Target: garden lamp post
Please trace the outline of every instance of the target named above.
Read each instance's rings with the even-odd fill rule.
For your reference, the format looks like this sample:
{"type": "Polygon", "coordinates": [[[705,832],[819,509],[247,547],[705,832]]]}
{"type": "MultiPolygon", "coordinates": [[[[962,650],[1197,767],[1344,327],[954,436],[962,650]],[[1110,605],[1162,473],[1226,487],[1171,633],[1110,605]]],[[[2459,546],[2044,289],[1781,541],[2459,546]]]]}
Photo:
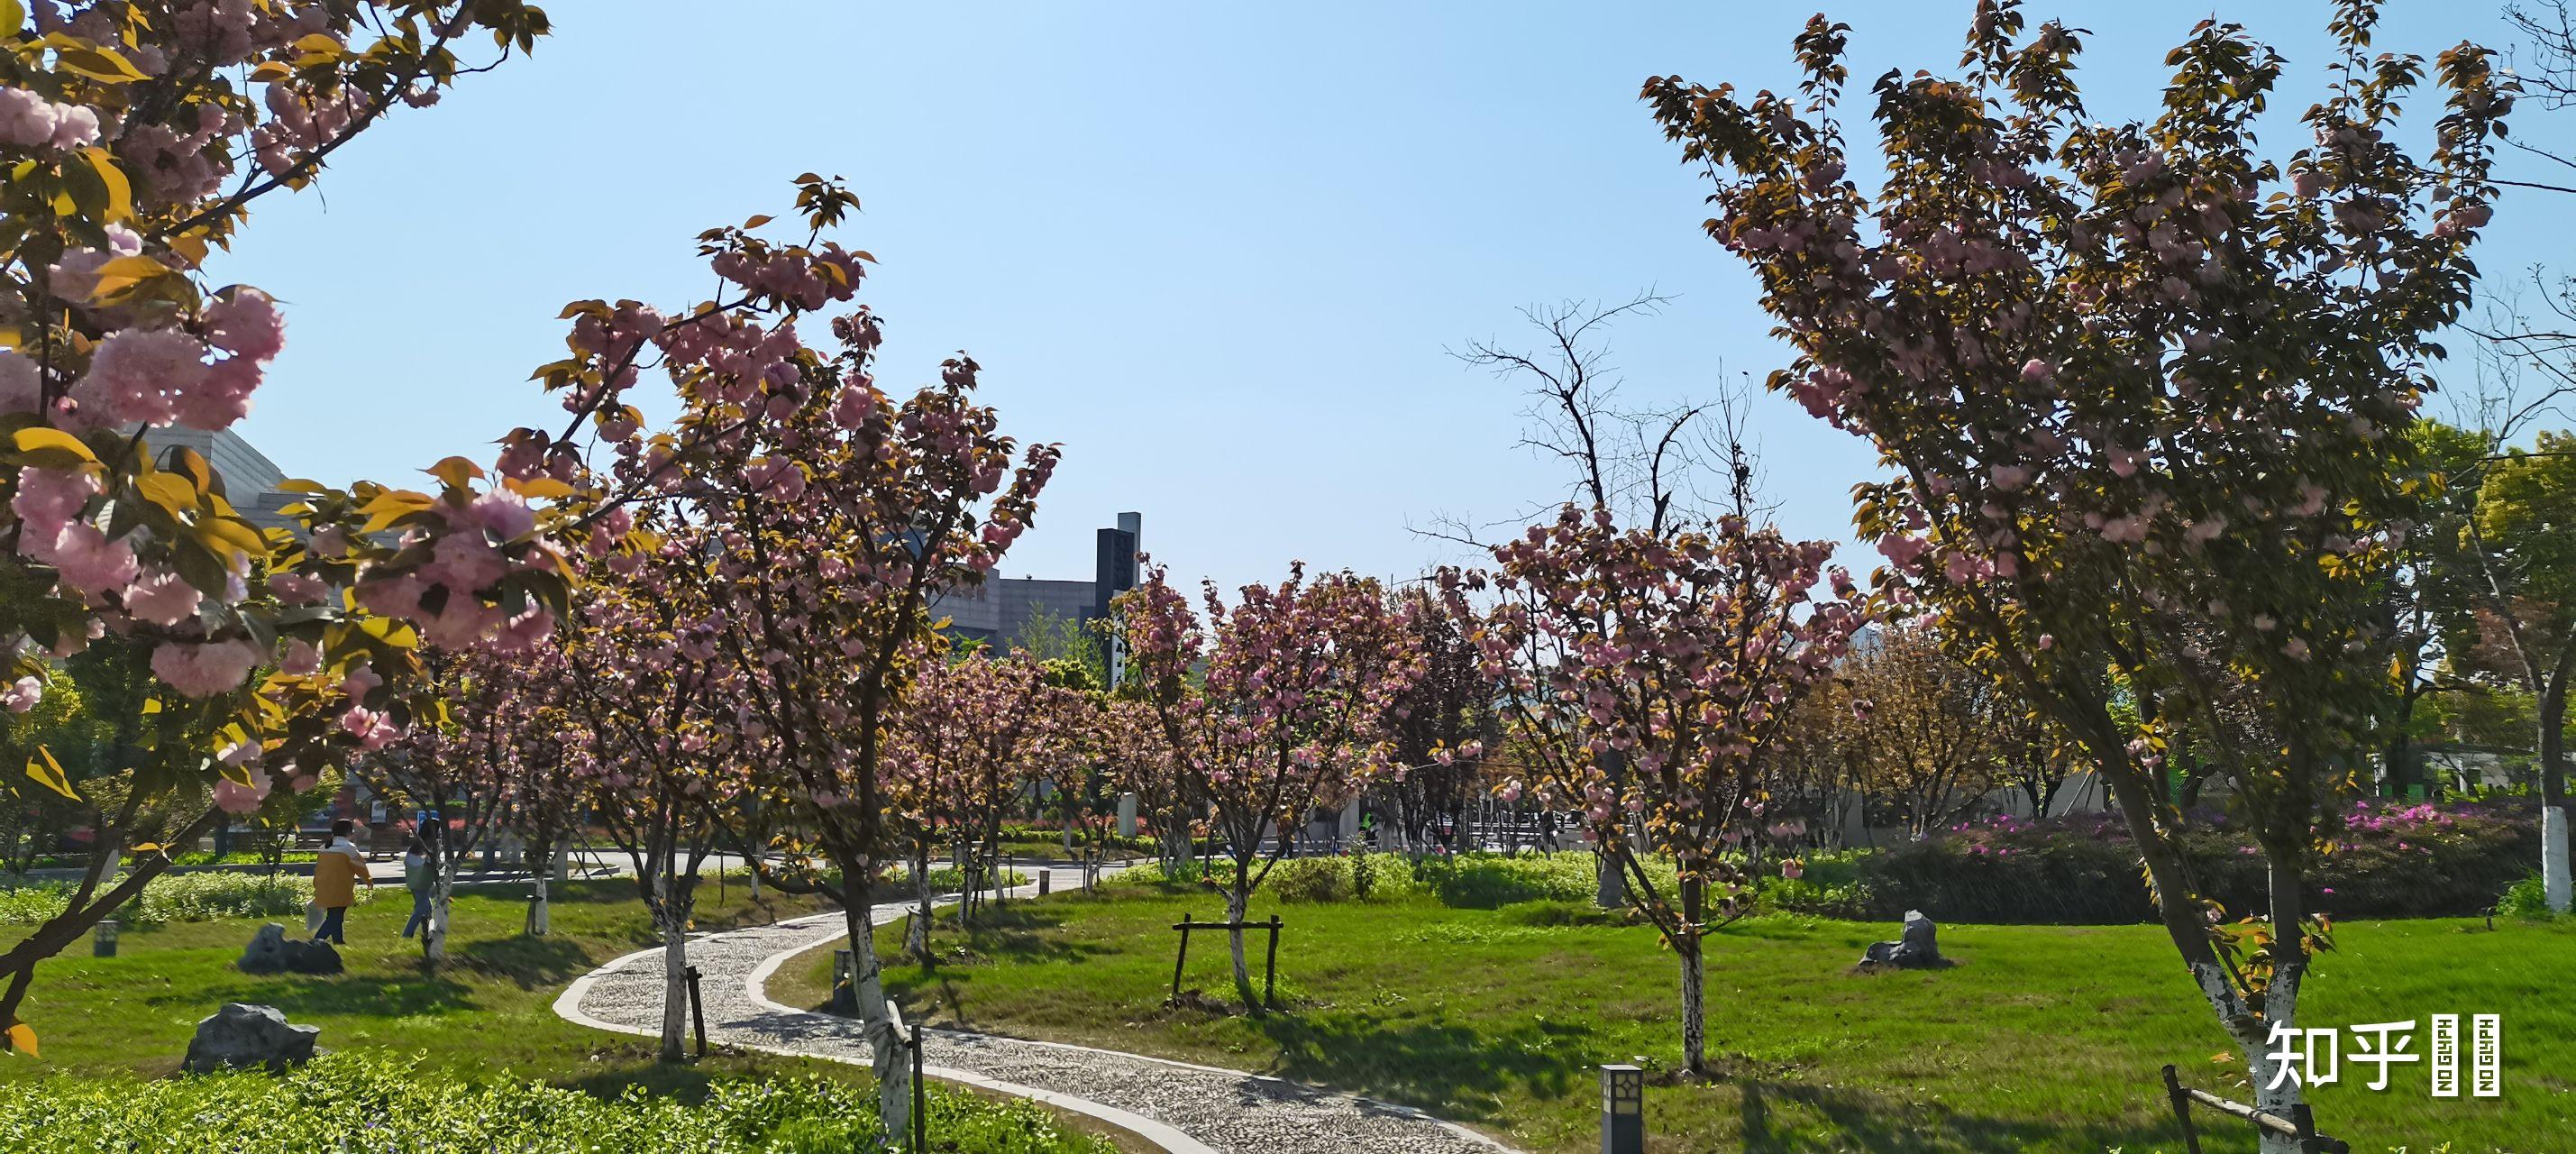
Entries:
{"type": "Polygon", "coordinates": [[[1635,1065],[1613,1064],[1602,1066],[1601,1154],[1645,1154],[1642,1113],[1643,1070],[1635,1065]]]}

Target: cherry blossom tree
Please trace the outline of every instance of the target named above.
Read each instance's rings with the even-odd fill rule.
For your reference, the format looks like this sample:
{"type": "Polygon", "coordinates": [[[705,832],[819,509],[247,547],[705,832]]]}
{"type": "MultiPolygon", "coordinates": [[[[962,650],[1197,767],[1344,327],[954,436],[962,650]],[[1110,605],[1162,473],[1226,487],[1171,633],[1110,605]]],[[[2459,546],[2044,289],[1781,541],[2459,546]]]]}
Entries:
{"type": "Polygon", "coordinates": [[[1431,828],[1444,817],[1456,822],[1468,801],[1482,792],[1483,758],[1461,753],[1493,747],[1500,735],[1495,703],[1499,696],[1500,683],[1488,676],[1481,649],[1474,637],[1479,620],[1452,612],[1453,606],[1430,585],[1413,585],[1393,594],[1421,661],[1421,671],[1398,696],[1387,724],[1393,739],[1392,766],[1381,778],[1377,788],[1394,800],[1397,831],[1407,851],[1418,856],[1432,849],[1431,828]]]}
{"type": "Polygon", "coordinates": [[[705,439],[715,457],[689,475],[687,499],[701,517],[710,623],[717,652],[740,673],[741,770],[746,792],[770,800],[780,866],[753,859],[774,885],[822,892],[843,905],[857,967],[856,1000],[871,1048],[888,1132],[899,1132],[911,1104],[901,1016],[884,990],[872,936],[875,881],[901,851],[888,829],[886,740],[922,663],[932,624],[927,608],[940,594],[979,582],[1029,524],[1059,451],[1046,443],[1023,448],[1000,432],[997,412],[972,402],[978,367],[962,355],[943,364],[940,381],[898,401],[875,385],[871,361],[882,336],[876,318],[865,310],[834,319],[838,351],[799,350],[787,363],[795,381],[765,402],[775,419],[736,435],[705,439]]]}
{"type": "Polygon", "coordinates": [[[1071,754],[1074,694],[1051,684],[1045,667],[1020,652],[993,658],[978,652],[953,657],[937,651],[920,662],[919,673],[896,712],[885,751],[885,773],[891,798],[890,822],[909,855],[917,902],[906,946],[925,967],[931,963],[927,937],[932,919],[931,856],[943,831],[959,843],[981,842],[980,861],[968,872],[958,914],[962,926],[976,887],[972,879],[999,866],[993,859],[1003,806],[1071,754]]]}
{"type": "Polygon", "coordinates": [[[1888,558],[1887,578],[1943,611],[1945,635],[1991,659],[2092,760],[2133,831],[2166,931],[2218,1020],[2243,1052],[2263,1109],[2286,1115],[2301,1099],[2296,1079],[2276,1078],[2266,1039],[2293,1026],[2316,934],[2306,873],[2369,749],[2389,692],[2390,641],[2371,605],[2424,497],[2399,466],[2438,330],[2458,317],[2474,273],[2466,251],[2491,214],[2490,161],[2511,86],[2481,47],[2463,44],[2432,61],[2368,50],[2378,12],[2365,0],[2338,2],[2328,30],[2340,49],[2326,95],[2303,115],[2314,141],[2279,164],[2259,152],[2252,125],[2277,88],[2285,62],[2235,25],[2205,21],[2172,53],[2162,112],[2151,120],[2105,123],[2083,106],[2072,66],[2082,35],[2054,22],[2030,31],[2015,3],[1987,0],[1978,9],[1958,78],[1890,73],[1870,93],[1885,171],[1871,191],[1851,176],[1840,117],[1847,28],[1817,18],[1795,42],[1803,76],[1795,93],[1741,93],[1658,76],[1643,89],[1658,123],[1717,184],[1707,232],[1752,268],[1795,363],[1769,380],[1821,419],[1870,440],[1895,476],[1857,490],[1858,525],[1888,558]],[[2158,759],[2185,727],[2225,779],[2273,870],[2267,923],[2235,926],[2193,888],[2175,841],[2178,816],[2156,790],[2158,759]],[[2400,107],[2429,72],[2445,104],[2422,162],[2389,138],[2400,107]],[[2134,694],[2143,723],[2116,710],[2109,684],[2134,694]]]}
{"type": "Polygon", "coordinates": [[[701,870],[718,843],[715,801],[743,772],[740,730],[743,673],[717,646],[717,626],[704,595],[707,542],[688,526],[673,526],[667,535],[647,529],[633,532],[617,567],[604,566],[578,589],[552,689],[530,687],[537,692],[562,692],[577,748],[570,752],[599,826],[627,860],[639,894],[662,941],[665,976],[660,1058],[680,1061],[687,1022],[687,942],[701,870]]]}
{"type": "Polygon", "coordinates": [[[1828,567],[1830,542],[1794,542],[1732,514],[1705,528],[1618,528],[1609,510],[1566,505],[1557,519],[1495,549],[1494,573],[1445,573],[1443,588],[1457,614],[1489,581],[1496,601],[1477,634],[1485,674],[1502,682],[1501,707],[1521,772],[1502,789],[1508,800],[1533,791],[1550,808],[1579,809],[1601,855],[1625,877],[1626,903],[1659,930],[1679,960],[1685,1068],[1705,1073],[1704,937],[1748,912],[1754,879],[1733,852],[1758,846],[1768,764],[1808,691],[1827,679],[1870,614],[1846,574],[1828,567]],[[1670,892],[1659,886],[1647,863],[1656,855],[1671,859],[1677,876],[1670,892]]]}
{"type": "MultiPolygon", "coordinates": [[[[1251,895],[1289,850],[1293,835],[1319,805],[1341,804],[1388,761],[1393,747],[1387,727],[1403,689],[1421,674],[1421,660],[1401,610],[1391,605],[1379,583],[1344,572],[1307,579],[1301,562],[1279,586],[1246,585],[1230,608],[1211,585],[1203,591],[1204,620],[1168,583],[1162,566],[1151,566],[1143,583],[1118,597],[1130,668],[1157,719],[1173,760],[1194,796],[1206,799],[1233,866],[1223,885],[1229,922],[1242,922],[1251,895]],[[1204,661],[1204,673],[1194,686],[1189,673],[1204,661]]],[[[1234,979],[1245,1004],[1255,1006],[1239,927],[1229,933],[1234,979]]]]}
{"type": "Polygon", "coordinates": [[[1160,713],[1150,701],[1119,693],[1105,699],[1088,733],[1095,753],[1104,767],[1111,785],[1135,796],[1138,812],[1155,837],[1159,865],[1166,879],[1180,877],[1192,853],[1189,833],[1192,821],[1182,802],[1184,785],[1171,742],[1166,740],[1160,713]]]}
{"type": "MultiPolygon", "coordinates": [[[[376,795],[428,816],[422,834],[433,878],[429,923],[422,935],[423,956],[432,966],[446,961],[450,911],[456,879],[464,861],[498,832],[514,809],[548,800],[544,791],[562,761],[560,714],[551,697],[565,672],[559,651],[544,646],[524,653],[503,653],[479,647],[456,652],[433,651],[424,655],[439,705],[382,747],[351,758],[350,772],[376,795]]],[[[543,932],[543,877],[530,918],[531,932],[543,932]]],[[[374,678],[373,670],[363,667],[349,674],[354,681],[374,678]]]]}

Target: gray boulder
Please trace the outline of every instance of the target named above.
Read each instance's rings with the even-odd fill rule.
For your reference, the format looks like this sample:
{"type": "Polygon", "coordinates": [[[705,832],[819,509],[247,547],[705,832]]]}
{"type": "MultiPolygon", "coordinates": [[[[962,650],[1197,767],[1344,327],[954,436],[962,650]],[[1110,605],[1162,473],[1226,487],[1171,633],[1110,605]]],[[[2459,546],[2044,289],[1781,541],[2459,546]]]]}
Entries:
{"type": "Polygon", "coordinates": [[[273,974],[285,971],[287,963],[287,944],[284,927],[276,923],[269,923],[260,927],[237,964],[237,968],[247,974],[273,974]]]}
{"type": "Polygon", "coordinates": [[[307,942],[290,941],[285,944],[285,970],[291,973],[313,975],[335,975],[344,972],[345,967],[339,952],[329,943],[316,940],[307,942]]]}
{"type": "Polygon", "coordinates": [[[314,1058],[319,1027],[289,1024],[281,1011],[269,1006],[227,1003],[215,1014],[200,1021],[183,1063],[189,1073],[207,1073],[223,1069],[264,1069],[276,1073],[314,1058]]]}
{"type": "Polygon", "coordinates": [[[1905,916],[1900,941],[1874,943],[1867,948],[1862,962],[1912,969],[1938,968],[1950,963],[1940,955],[1937,946],[1937,925],[1920,911],[1909,911],[1905,916]]]}

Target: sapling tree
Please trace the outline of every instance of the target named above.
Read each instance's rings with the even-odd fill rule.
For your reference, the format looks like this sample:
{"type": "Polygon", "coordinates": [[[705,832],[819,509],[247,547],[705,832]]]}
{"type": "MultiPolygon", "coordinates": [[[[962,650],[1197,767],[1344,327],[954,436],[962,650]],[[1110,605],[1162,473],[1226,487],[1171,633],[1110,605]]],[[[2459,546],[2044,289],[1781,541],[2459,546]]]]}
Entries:
{"type": "Polygon", "coordinates": [[[889,1132],[899,1132],[911,1105],[900,1013],[885,992],[873,942],[874,882],[900,851],[887,831],[885,741],[922,661],[933,599],[980,581],[1030,523],[1059,451],[1049,444],[1022,446],[1000,433],[997,413],[973,400],[978,367],[962,355],[943,364],[940,381],[899,400],[877,388],[870,371],[881,334],[875,317],[864,312],[834,320],[838,351],[800,350],[791,363],[798,393],[773,424],[731,446],[735,464],[703,472],[689,502],[704,514],[714,643],[742,676],[740,731],[751,747],[741,762],[748,792],[792,808],[776,828],[782,869],[754,859],[780,885],[821,891],[843,904],[857,969],[855,987],[889,1132]]]}
{"type": "MultiPolygon", "coordinates": [[[[1293,835],[1319,805],[1341,803],[1388,761],[1392,746],[1387,727],[1402,692],[1421,673],[1421,660],[1403,616],[1376,581],[1336,572],[1308,581],[1301,563],[1278,586],[1246,585],[1229,607],[1211,585],[1203,592],[1204,621],[1167,582],[1163,567],[1151,566],[1143,583],[1118,597],[1130,668],[1192,793],[1208,802],[1232,865],[1222,883],[1228,921],[1241,925],[1251,895],[1291,848],[1293,835]],[[1188,674],[1203,661],[1204,673],[1195,686],[1188,674]]],[[[1247,1005],[1255,1005],[1239,927],[1228,934],[1236,986],[1247,1005]]]]}
{"type": "MultiPolygon", "coordinates": [[[[487,841],[513,804],[521,771],[520,737],[544,703],[522,683],[534,679],[528,664],[542,659],[471,649],[460,652],[435,651],[425,654],[430,688],[440,696],[439,706],[382,747],[352,759],[350,771],[376,795],[425,817],[421,835],[431,872],[430,918],[421,938],[423,957],[432,967],[446,961],[449,917],[456,879],[465,860],[487,841]]],[[[371,668],[352,672],[356,679],[374,678],[371,668]]]]}
{"type": "Polygon", "coordinates": [[[566,752],[580,768],[579,782],[606,837],[624,856],[664,948],[664,1003],[659,1043],[661,1060],[679,1061],[685,1036],[687,945],[701,869],[717,845],[717,824],[709,819],[710,803],[742,773],[736,713],[742,674],[718,649],[705,590],[706,544],[686,525],[665,534],[646,529],[630,536],[637,563],[599,572],[577,590],[553,684],[527,686],[534,693],[563,693],[576,747],[566,752]]]}
{"type": "Polygon", "coordinates": [[[1395,802],[1396,829],[1407,852],[1418,857],[1432,849],[1431,829],[1443,817],[1456,822],[1469,800],[1482,792],[1482,758],[1471,753],[1488,747],[1500,736],[1495,705],[1500,685],[1490,676],[1473,634],[1478,621],[1458,616],[1434,588],[1416,584],[1393,594],[1421,662],[1420,675],[1407,684],[1391,712],[1392,766],[1378,785],[1395,802]]]}
{"type": "Polygon", "coordinates": [[[917,903],[906,946],[926,966],[930,961],[928,938],[932,909],[930,862],[936,840],[943,832],[962,841],[981,840],[983,860],[970,872],[959,902],[959,924],[965,926],[978,872],[999,867],[992,857],[1002,806],[1068,753],[1068,691],[1050,684],[1047,669],[1021,652],[997,657],[974,653],[952,658],[935,644],[895,715],[885,750],[885,773],[890,799],[889,826],[909,853],[917,903]]]}
{"type": "Polygon", "coordinates": [[[1795,362],[1769,379],[1820,419],[1869,440],[1894,476],[1857,489],[1857,526],[1887,556],[1892,595],[1938,606],[1947,638],[1983,657],[2085,752],[2131,827],[2165,930],[2220,1025],[2240,1048],[2263,1109],[2286,1116],[2302,1095],[2271,1055],[2270,1036],[2296,1026],[2299,991],[2320,934],[2307,877],[2389,702],[2390,632],[2375,611],[2393,545],[2408,533],[2424,496],[2401,463],[2436,331],[2458,318],[2474,272],[2466,252],[2491,211],[2493,138],[2512,95],[2483,48],[2462,44],[2429,66],[2444,103],[2421,161],[2389,138],[2401,105],[2429,73],[2420,57],[2370,52],[2377,8],[2364,0],[2338,2],[2328,28],[2339,49],[2326,95],[2303,115],[2313,141],[2279,164],[2258,151],[2253,123],[2277,89],[2285,62],[2235,25],[2205,21],[2174,51],[2160,115],[2105,123],[2083,106],[2073,66],[2082,36],[2057,23],[2030,30],[2013,2],[1980,3],[1958,78],[1888,73],[1870,91],[1884,173],[1856,180],[1841,122],[1847,28],[1818,17],[1795,41],[1803,77],[1794,93],[1741,93],[1658,76],[1643,88],[1656,120],[1716,185],[1707,233],[1750,266],[1795,362]],[[2196,750],[2217,768],[2272,869],[2266,923],[2231,926],[2186,871],[2157,764],[2185,728],[2196,750]]]}
{"type": "Polygon", "coordinates": [[[1507,800],[1534,791],[1545,806],[1578,810],[1605,861],[1625,878],[1625,902],[1656,928],[1679,959],[1684,1065],[1692,1074],[1705,1073],[1704,938],[1749,911],[1753,878],[1735,852],[1758,844],[1769,762],[1807,693],[1829,676],[1870,613],[1841,569],[1828,569],[1829,542],[1794,542],[1731,513],[1705,528],[1619,528],[1608,510],[1567,504],[1556,519],[1496,548],[1493,573],[1444,573],[1443,592],[1457,614],[1470,613],[1469,599],[1489,584],[1495,601],[1477,634],[1484,674],[1502,682],[1501,707],[1520,773],[1502,789],[1507,800]],[[1661,886],[1648,863],[1658,856],[1672,860],[1675,882],[1661,886]]]}

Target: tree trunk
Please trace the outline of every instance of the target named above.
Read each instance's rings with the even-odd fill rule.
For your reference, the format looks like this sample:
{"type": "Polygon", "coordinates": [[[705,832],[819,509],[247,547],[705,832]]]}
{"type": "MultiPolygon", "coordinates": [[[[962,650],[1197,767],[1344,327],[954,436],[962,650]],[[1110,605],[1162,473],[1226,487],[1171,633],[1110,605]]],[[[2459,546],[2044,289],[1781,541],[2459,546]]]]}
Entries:
{"type": "Polygon", "coordinates": [[[1239,886],[1228,891],[1226,907],[1227,921],[1236,925],[1229,932],[1229,943],[1233,975],[1238,995],[1248,1008],[1260,1009],[1250,982],[1245,952],[1244,931],[1241,927],[1248,910],[1248,892],[1239,886]]]}
{"type": "Polygon", "coordinates": [[[2537,749],[2542,781],[2544,890],[2549,908],[2558,913],[2570,912],[2571,900],[2565,731],[2568,707],[2567,694],[2571,667],[2576,667],[2576,642],[2566,647],[2554,675],[2541,688],[2538,705],[2537,749]]]}
{"type": "Polygon", "coordinates": [[[912,1102],[911,1069],[901,1011],[886,994],[873,939],[873,904],[866,890],[853,883],[848,887],[850,899],[844,914],[852,956],[854,1001],[864,1035],[870,1046],[873,1071],[880,1096],[880,1114],[890,1147],[908,1139],[912,1102]]]}
{"type": "Polygon", "coordinates": [[[685,1058],[684,1045],[688,1022],[687,947],[685,923],[666,901],[656,921],[664,944],[665,989],[658,1057],[663,1062],[679,1062],[685,1058]]]}
{"type": "Polygon", "coordinates": [[[442,862],[434,877],[429,924],[424,930],[423,942],[424,958],[432,966],[443,964],[447,958],[447,943],[456,859],[451,857],[442,862]]]}
{"type": "MultiPolygon", "coordinates": [[[[550,891],[549,880],[555,861],[559,860],[559,850],[549,845],[547,849],[534,849],[541,857],[528,863],[532,886],[524,931],[529,936],[546,936],[550,931],[550,891]]],[[[532,848],[547,843],[531,841],[532,848]]]]}
{"type": "MultiPolygon", "coordinates": [[[[2287,951],[2288,957],[2278,967],[2263,996],[2263,1030],[2296,1029],[2298,1000],[2305,970],[2301,923],[2303,918],[2300,876],[2282,867],[2276,860],[2270,875],[2271,919],[2276,951],[2287,951]]],[[[2261,1031],[2250,1031],[2240,1036],[2259,1109],[2282,1118],[2290,1118],[2304,1099],[2302,1077],[2276,1077],[2269,1038],[2250,1036],[2261,1031]]],[[[2303,1154],[2299,1140],[2263,1131],[2259,1146],[2260,1154],[2303,1154]]],[[[2224,1013],[2226,1007],[2214,1001],[2213,1007],[2224,1013]]],[[[2229,1001],[2241,1005],[2230,991],[2229,1001]]]]}
{"type": "Polygon", "coordinates": [[[917,901],[907,932],[907,949],[923,967],[933,965],[929,939],[934,911],[932,886],[930,880],[930,849],[925,842],[912,862],[917,901]]]}
{"type": "Polygon", "coordinates": [[[1684,1061],[1684,1068],[1694,1074],[1705,1074],[1704,954],[1702,941],[1694,935],[1675,946],[1679,957],[1684,1061]]]}

